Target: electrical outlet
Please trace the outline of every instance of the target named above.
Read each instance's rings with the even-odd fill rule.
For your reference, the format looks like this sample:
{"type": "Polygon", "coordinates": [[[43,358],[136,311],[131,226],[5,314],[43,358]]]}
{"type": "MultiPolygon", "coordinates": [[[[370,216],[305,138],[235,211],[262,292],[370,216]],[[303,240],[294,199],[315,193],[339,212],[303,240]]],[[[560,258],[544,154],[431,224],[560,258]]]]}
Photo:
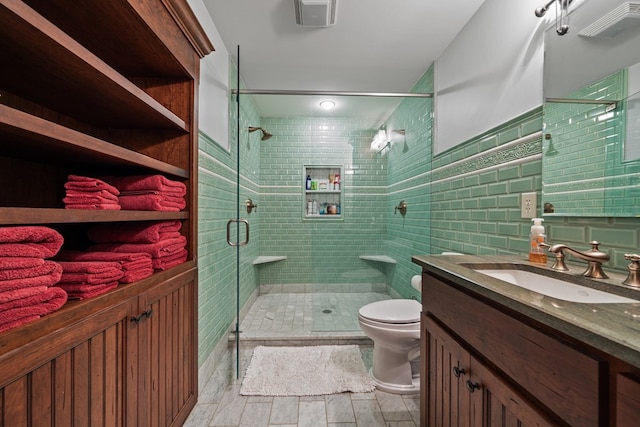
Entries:
{"type": "Polygon", "coordinates": [[[533,192],[529,193],[521,193],[521,218],[534,218],[538,215],[536,214],[537,204],[537,193],[533,192]]]}

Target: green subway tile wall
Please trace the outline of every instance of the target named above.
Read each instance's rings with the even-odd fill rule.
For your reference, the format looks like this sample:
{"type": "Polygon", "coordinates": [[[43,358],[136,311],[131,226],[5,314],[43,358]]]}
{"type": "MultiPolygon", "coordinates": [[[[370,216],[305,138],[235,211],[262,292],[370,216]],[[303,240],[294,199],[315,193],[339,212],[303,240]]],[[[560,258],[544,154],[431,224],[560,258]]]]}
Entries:
{"type": "MultiPolygon", "coordinates": [[[[406,99],[386,122],[388,130],[405,129],[405,137],[391,131],[392,147],[383,155],[370,151],[369,146],[375,132],[370,123],[341,118],[325,121],[309,117],[273,118],[259,117],[251,99],[242,97],[240,132],[241,174],[240,201],[236,201],[236,103],[230,100],[231,153],[222,149],[205,135],[200,135],[199,170],[199,363],[203,363],[235,320],[236,251],[226,244],[226,221],[236,216],[237,205],[251,226],[251,243],[240,250],[240,301],[243,306],[259,284],[311,284],[319,291],[326,285],[341,285],[336,290],[350,290],[359,284],[384,283],[402,297],[418,296],[410,285],[411,276],[420,272],[410,261],[412,255],[455,251],[473,254],[520,254],[526,260],[530,220],[520,218],[520,193],[537,191],[539,204],[542,184],[542,108],[531,111],[433,158],[431,130],[432,99],[406,99]],[[303,165],[340,165],[344,167],[342,221],[303,220],[303,165]],[[254,266],[250,263],[259,255],[284,255],[286,260],[254,266]],[[259,133],[248,134],[247,126],[262,126],[275,136],[266,141],[260,141],[259,133]],[[359,255],[386,255],[396,260],[396,265],[359,259],[359,255]],[[258,211],[247,216],[243,203],[248,197],[258,204],[258,211]],[[409,206],[405,217],[393,210],[402,199],[409,206]]],[[[587,249],[589,240],[598,240],[611,257],[604,270],[626,271],[625,253],[638,252],[640,230],[638,218],[544,217],[550,243],[566,243],[577,249],[587,249]]],[[[430,68],[414,87],[415,92],[432,92],[433,76],[430,68]]]]}

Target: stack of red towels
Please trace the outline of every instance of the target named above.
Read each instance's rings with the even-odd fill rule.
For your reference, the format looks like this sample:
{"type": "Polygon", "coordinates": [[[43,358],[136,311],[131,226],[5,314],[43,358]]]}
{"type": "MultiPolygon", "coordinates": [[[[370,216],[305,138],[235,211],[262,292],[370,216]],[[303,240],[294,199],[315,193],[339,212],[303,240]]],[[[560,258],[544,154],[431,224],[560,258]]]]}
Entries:
{"type": "Polygon", "coordinates": [[[66,209],[106,210],[121,210],[118,199],[119,193],[118,189],[99,179],[75,175],[69,175],[67,181],[64,186],[66,191],[66,196],[63,200],[66,209]]]}
{"type": "Polygon", "coordinates": [[[90,228],[88,232],[89,239],[97,244],[88,247],[89,251],[125,253],[148,254],[151,258],[153,269],[157,271],[169,269],[186,261],[187,257],[186,242],[186,237],[180,234],[181,222],[176,220],[145,223],[98,224],[90,228]]]}
{"type": "Polygon", "coordinates": [[[168,179],[161,175],[142,175],[138,176],[118,177],[103,177],[104,180],[119,190],[120,194],[118,201],[122,209],[127,210],[164,211],[182,211],[186,206],[185,196],[186,194],[186,185],[181,182],[168,179]]]}
{"type": "Polygon", "coordinates": [[[64,305],[68,298],[65,291],[54,286],[61,278],[62,268],[58,263],[46,259],[56,255],[63,244],[63,237],[56,231],[48,227],[34,226],[24,226],[20,227],[0,227],[0,333],[32,321],[57,310],[64,305]]]}
{"type": "Polygon", "coordinates": [[[101,295],[117,287],[119,279],[124,275],[121,264],[117,262],[91,261],[58,261],[62,268],[62,274],[57,286],[65,290],[69,298],[76,299],[87,299],[101,295]]]}
{"type": "Polygon", "coordinates": [[[61,251],[56,259],[62,261],[87,262],[99,262],[118,263],[122,271],[122,276],[117,280],[121,284],[126,284],[141,280],[150,276],[154,273],[151,256],[145,253],[126,253],[108,252],[90,251],[86,252],[76,251],[61,251]]]}

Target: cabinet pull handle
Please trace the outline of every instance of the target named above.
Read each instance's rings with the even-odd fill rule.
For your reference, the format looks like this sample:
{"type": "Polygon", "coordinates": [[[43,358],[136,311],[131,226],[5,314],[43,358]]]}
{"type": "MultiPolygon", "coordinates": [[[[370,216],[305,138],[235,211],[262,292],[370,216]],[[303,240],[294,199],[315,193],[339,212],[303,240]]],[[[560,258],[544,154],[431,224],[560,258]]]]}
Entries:
{"type": "Polygon", "coordinates": [[[469,391],[469,392],[473,393],[476,390],[480,388],[480,384],[479,383],[475,383],[470,380],[467,380],[466,382],[466,386],[469,391]]]}
{"type": "Polygon", "coordinates": [[[133,323],[138,324],[145,318],[150,318],[152,314],[153,313],[151,309],[144,311],[137,316],[131,317],[130,321],[133,323]]]}
{"type": "Polygon", "coordinates": [[[466,372],[464,368],[461,368],[457,366],[456,365],[453,369],[454,375],[456,378],[459,378],[460,376],[465,374],[466,372]]]}

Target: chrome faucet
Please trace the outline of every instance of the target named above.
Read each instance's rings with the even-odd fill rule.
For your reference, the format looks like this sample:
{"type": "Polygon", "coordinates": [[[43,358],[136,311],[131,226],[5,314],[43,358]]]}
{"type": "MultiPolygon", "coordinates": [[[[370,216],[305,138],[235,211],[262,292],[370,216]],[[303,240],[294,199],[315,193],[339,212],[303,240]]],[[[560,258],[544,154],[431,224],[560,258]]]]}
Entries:
{"type": "Polygon", "coordinates": [[[563,244],[558,244],[550,246],[545,244],[544,246],[549,248],[550,252],[554,253],[556,257],[555,262],[551,268],[556,270],[567,271],[569,270],[564,262],[565,252],[569,253],[580,259],[584,260],[588,262],[588,268],[583,274],[585,277],[601,279],[607,279],[608,277],[602,269],[602,264],[610,259],[608,254],[599,250],[598,246],[600,242],[594,241],[590,241],[591,249],[582,252],[573,249],[563,244]]]}

